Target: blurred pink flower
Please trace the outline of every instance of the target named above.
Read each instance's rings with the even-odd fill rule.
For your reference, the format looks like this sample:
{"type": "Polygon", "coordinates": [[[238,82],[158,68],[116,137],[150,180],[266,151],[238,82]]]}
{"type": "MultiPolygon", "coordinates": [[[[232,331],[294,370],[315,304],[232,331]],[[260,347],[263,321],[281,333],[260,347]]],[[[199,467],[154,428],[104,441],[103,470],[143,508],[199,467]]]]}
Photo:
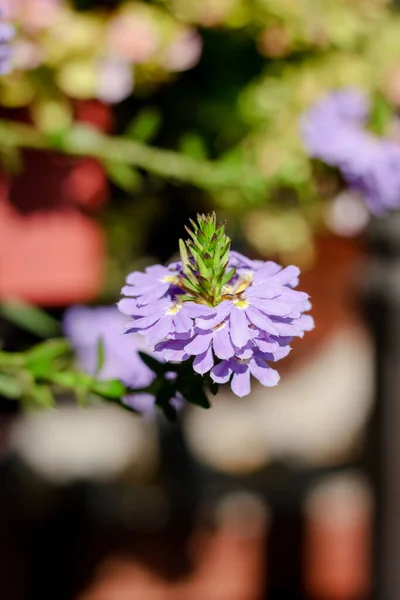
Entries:
{"type": "Polygon", "coordinates": [[[164,55],[162,63],[165,68],[170,71],[184,71],[193,68],[198,62],[200,58],[202,50],[202,40],[199,34],[194,29],[189,29],[182,32],[167,48],[164,55]]]}
{"type": "Polygon", "coordinates": [[[119,14],[109,25],[108,38],[109,48],[111,52],[121,57],[138,64],[150,61],[158,51],[160,42],[158,28],[153,20],[143,13],[132,13],[119,14]]]}
{"type": "Polygon", "coordinates": [[[0,0],[0,7],[5,19],[15,21],[25,28],[36,30],[48,27],[54,22],[63,4],[65,4],[64,0],[0,0]]]}

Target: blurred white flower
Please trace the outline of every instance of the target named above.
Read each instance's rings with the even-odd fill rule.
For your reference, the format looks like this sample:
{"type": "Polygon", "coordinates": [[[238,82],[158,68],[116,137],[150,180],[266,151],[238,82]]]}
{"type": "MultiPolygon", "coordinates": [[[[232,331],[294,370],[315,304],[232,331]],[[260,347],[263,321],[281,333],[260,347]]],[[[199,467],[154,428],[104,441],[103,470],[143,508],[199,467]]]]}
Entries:
{"type": "Polygon", "coordinates": [[[134,67],[125,61],[115,57],[109,57],[104,59],[100,63],[98,72],[97,95],[98,99],[110,104],[117,103],[127,98],[132,92],[134,88],[134,67]]]}
{"type": "Polygon", "coordinates": [[[362,196],[356,192],[350,191],[346,191],[339,194],[332,202],[327,210],[325,218],[328,226],[332,232],[344,237],[353,237],[361,233],[367,226],[370,220],[370,213],[362,196]]]}
{"type": "Polygon", "coordinates": [[[17,39],[13,44],[13,64],[16,69],[27,70],[36,69],[44,60],[43,52],[39,46],[32,41],[25,39],[17,39]]]}

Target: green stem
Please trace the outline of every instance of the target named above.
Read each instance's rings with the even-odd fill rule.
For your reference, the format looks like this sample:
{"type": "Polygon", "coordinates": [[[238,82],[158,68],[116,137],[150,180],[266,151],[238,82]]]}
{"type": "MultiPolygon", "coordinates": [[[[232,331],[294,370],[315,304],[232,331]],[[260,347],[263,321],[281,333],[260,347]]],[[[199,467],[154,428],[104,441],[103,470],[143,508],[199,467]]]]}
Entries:
{"type": "Polygon", "coordinates": [[[24,358],[22,354],[2,351],[0,351],[0,368],[21,367],[24,363],[24,358]]]}
{"type": "Polygon", "coordinates": [[[0,120],[0,147],[53,150],[72,156],[90,156],[105,162],[121,162],[136,167],[165,178],[187,183],[205,189],[235,188],[244,190],[255,187],[265,189],[268,183],[258,170],[248,165],[230,165],[220,162],[204,161],[196,160],[173,151],[151,147],[145,144],[124,137],[108,136],[86,125],[78,124],[66,132],[52,137],[41,132],[30,125],[22,123],[0,120]]]}

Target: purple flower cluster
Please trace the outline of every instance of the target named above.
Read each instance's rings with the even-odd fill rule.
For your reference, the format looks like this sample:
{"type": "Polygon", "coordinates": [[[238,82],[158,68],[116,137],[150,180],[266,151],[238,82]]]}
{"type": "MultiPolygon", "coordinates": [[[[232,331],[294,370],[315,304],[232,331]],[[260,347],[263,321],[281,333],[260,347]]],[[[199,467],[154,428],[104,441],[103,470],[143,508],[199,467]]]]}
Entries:
{"type": "Polygon", "coordinates": [[[328,164],[339,168],[345,181],[353,188],[362,193],[371,211],[376,214],[384,214],[390,209],[400,208],[400,145],[390,139],[377,137],[365,129],[370,113],[369,103],[363,93],[359,90],[348,88],[329,94],[308,110],[302,118],[301,131],[305,146],[310,157],[319,159],[328,164]]]}
{"type": "MultiPolygon", "coordinates": [[[[14,27],[8,23],[0,22],[0,75],[8,74],[12,68],[12,48],[10,43],[13,39],[15,34],[14,27]]],[[[1,19],[1,12],[0,17],[1,19]]]]}
{"type": "MultiPolygon", "coordinates": [[[[81,368],[91,374],[96,373],[98,341],[102,340],[104,351],[104,364],[98,376],[100,380],[119,379],[128,387],[137,388],[144,388],[151,384],[155,378],[155,374],[144,364],[137,351],[149,352],[144,338],[138,335],[128,336],[123,335],[125,319],[115,306],[97,307],[92,308],[81,306],[74,306],[66,311],[63,322],[64,333],[71,343],[75,351],[81,368]]],[[[145,414],[152,414],[155,410],[154,406],[155,400],[154,396],[146,393],[139,393],[126,396],[124,401],[133,408],[145,414]]],[[[181,401],[177,399],[172,402],[177,409],[181,401]]]]}
{"type": "Polygon", "coordinates": [[[159,266],[150,267],[143,273],[135,272],[129,275],[122,293],[125,297],[118,304],[119,310],[132,318],[126,333],[138,333],[144,336],[148,345],[160,356],[168,361],[181,362],[193,358],[193,369],[201,375],[208,373],[215,383],[225,383],[230,381],[233,392],[241,397],[250,393],[250,374],[266,386],[275,386],[279,380],[279,374],[268,364],[277,361],[289,353],[291,339],[313,328],[313,319],[304,313],[311,308],[308,295],[294,289],[298,284],[299,268],[292,266],[284,268],[274,262],[252,261],[236,252],[231,251],[227,271],[236,266],[236,274],[223,289],[220,301],[214,306],[188,299],[181,285],[182,277],[180,262],[167,267],[159,266]]]}

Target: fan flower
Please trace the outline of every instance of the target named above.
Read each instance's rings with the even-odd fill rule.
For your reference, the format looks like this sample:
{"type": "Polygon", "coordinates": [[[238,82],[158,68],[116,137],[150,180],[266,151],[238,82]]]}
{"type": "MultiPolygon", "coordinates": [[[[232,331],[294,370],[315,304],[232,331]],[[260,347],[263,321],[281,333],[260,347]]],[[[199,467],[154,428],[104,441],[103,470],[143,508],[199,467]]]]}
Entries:
{"type": "Polygon", "coordinates": [[[132,318],[127,327],[127,333],[138,333],[144,336],[148,345],[168,362],[192,361],[193,370],[201,375],[208,374],[217,384],[229,381],[235,394],[242,396],[250,393],[250,374],[269,387],[278,383],[280,375],[268,363],[278,361],[289,353],[291,339],[301,337],[314,326],[312,318],[305,313],[311,308],[308,294],[294,289],[298,285],[300,271],[296,266],[283,267],[271,261],[251,260],[237,252],[229,252],[231,240],[225,235],[224,222],[217,225],[214,213],[211,217],[199,216],[193,232],[189,231],[192,239],[185,244],[181,242],[181,262],[168,267],[156,266],[148,268],[145,273],[131,273],[121,293],[126,296],[118,304],[119,310],[132,318]]]}
{"type": "MultiPolygon", "coordinates": [[[[150,352],[142,336],[137,335],[123,336],[123,328],[126,320],[115,306],[95,307],[74,306],[66,311],[63,322],[64,333],[71,343],[76,353],[79,364],[87,373],[95,374],[97,367],[97,350],[100,339],[103,345],[105,360],[98,377],[102,380],[113,379],[119,379],[128,387],[141,389],[149,386],[155,379],[155,373],[143,363],[137,351],[150,352]]],[[[155,399],[153,395],[146,393],[128,394],[123,400],[134,409],[147,414],[153,414],[155,410],[155,399]]],[[[173,402],[176,408],[182,403],[178,397],[173,402]]]]}

